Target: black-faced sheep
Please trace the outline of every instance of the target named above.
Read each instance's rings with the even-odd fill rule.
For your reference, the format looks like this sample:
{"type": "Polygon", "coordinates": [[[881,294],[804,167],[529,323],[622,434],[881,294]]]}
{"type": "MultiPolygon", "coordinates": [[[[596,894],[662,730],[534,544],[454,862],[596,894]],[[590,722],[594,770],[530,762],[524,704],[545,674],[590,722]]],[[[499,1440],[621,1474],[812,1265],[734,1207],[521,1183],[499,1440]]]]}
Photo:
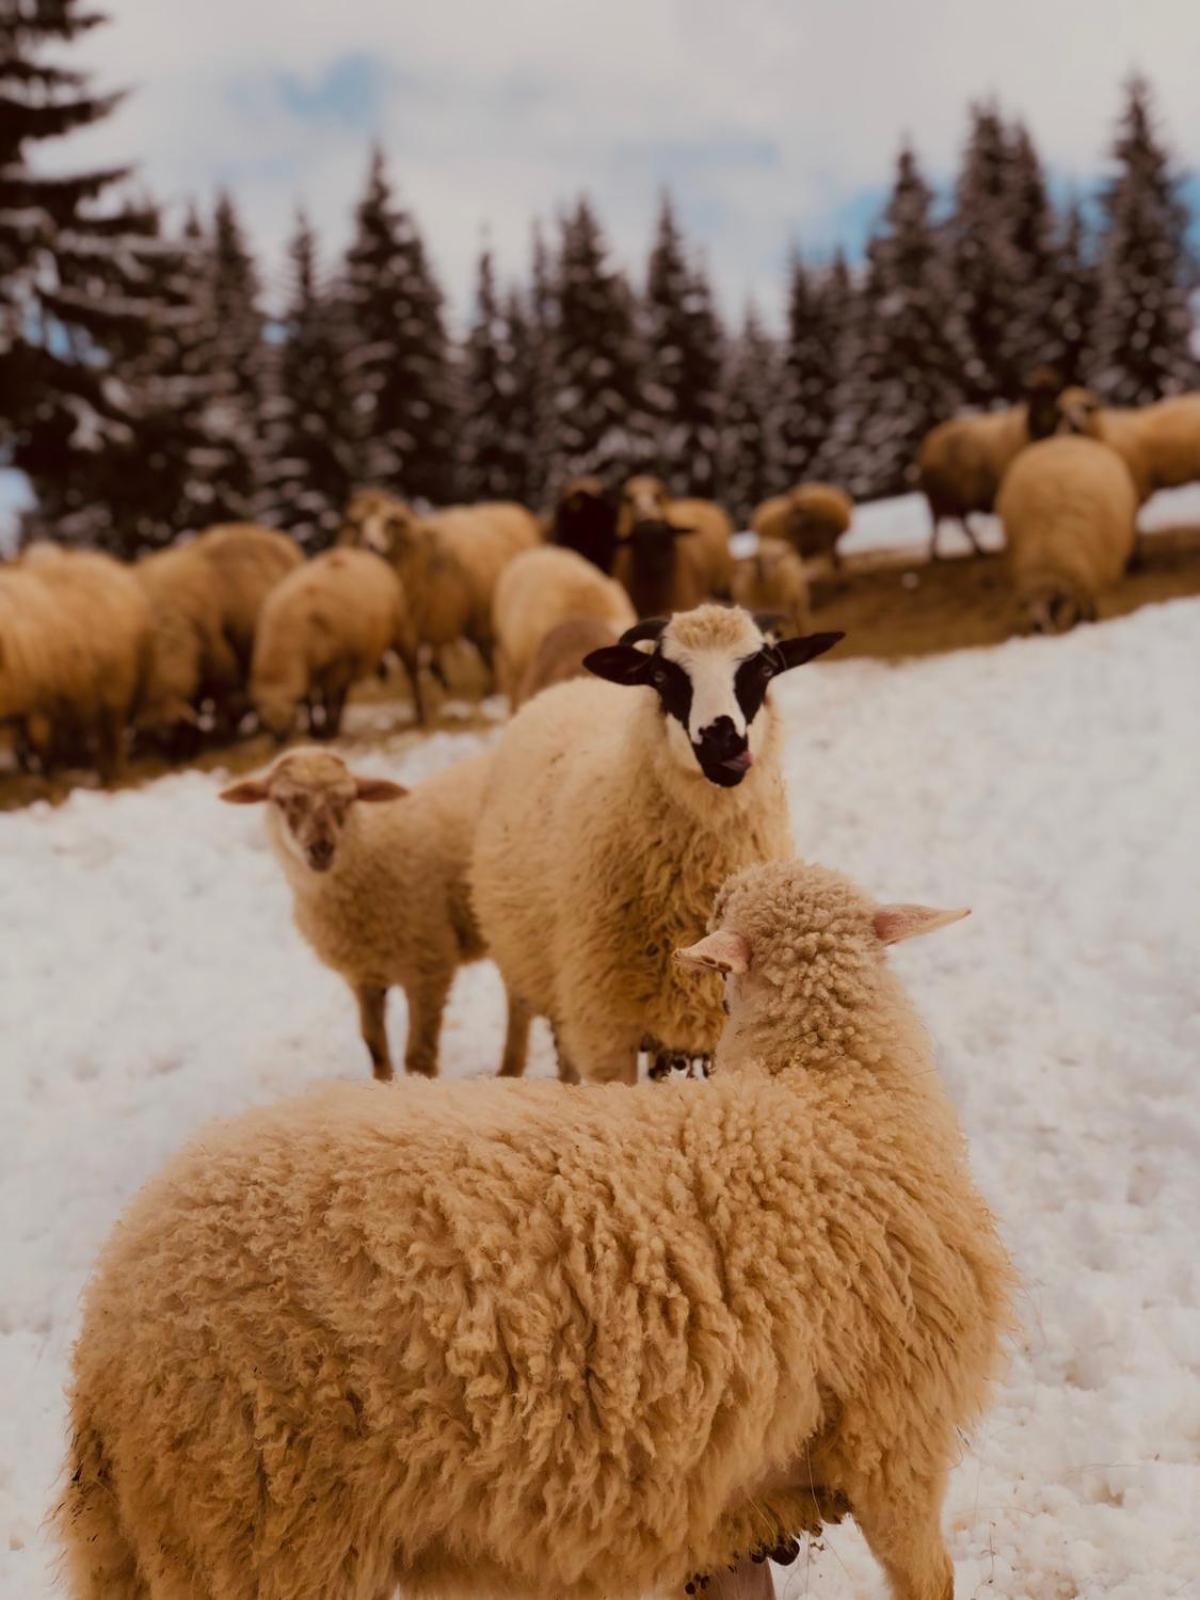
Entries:
{"type": "MultiPolygon", "coordinates": [[[[409,1020],[405,1064],[407,1072],[436,1076],[441,1021],[456,969],[486,954],[467,892],[467,870],[489,762],[487,755],[458,763],[409,791],[390,781],[356,775],[331,752],[303,749],[284,754],[265,777],[240,781],[221,793],[222,800],[238,804],[265,803],[268,840],[293,892],[296,925],[319,959],[343,976],[357,999],[362,1035],[377,1079],[394,1075],[385,1024],[388,989],[399,985],[407,998],[409,1020]]],[[[512,1005],[502,1073],[519,1076],[524,1067],[529,1018],[521,1007],[512,1005]]]]}
{"type": "Polygon", "coordinates": [[[917,1016],[886,961],[886,946],[950,920],[915,906],[881,907],[830,872],[789,862],[742,875],[721,898],[718,931],[685,955],[727,972],[730,1016],[711,1083],[565,1093],[558,1085],[510,1081],[333,1086],[207,1129],[130,1206],[99,1260],[75,1353],[66,1487],[56,1516],[75,1600],[378,1600],[485,1592],[515,1600],[590,1600],[680,1591],[690,1576],[775,1549],[850,1509],[889,1579],[894,1600],[948,1600],[954,1576],[939,1524],[946,1482],[999,1364],[1012,1275],[991,1215],[971,1182],[963,1142],[917,1016]]]}
{"type": "Polygon", "coordinates": [[[505,567],[497,583],[493,603],[493,632],[496,643],[496,673],[498,688],[517,704],[517,693],[545,636],[560,623],[574,619],[588,619],[606,624],[617,637],[638,619],[624,588],[575,552],[549,545],[523,552],[505,567]]]}
{"type": "Polygon", "coordinates": [[[575,551],[608,575],[612,573],[617,551],[617,529],[618,511],[616,498],[596,476],[584,475],[569,480],[560,491],[550,525],[550,539],[554,544],[575,551]]]}
{"type": "Polygon", "coordinates": [[[627,479],[620,493],[617,529],[618,543],[626,548],[627,560],[619,561],[618,574],[633,593],[641,617],[660,610],[687,609],[710,597],[729,598],[734,560],[729,543],[734,529],[727,513],[712,501],[697,498],[673,499],[661,479],[649,474],[639,474],[627,479]],[[679,597],[672,602],[665,590],[658,594],[641,592],[652,568],[642,564],[656,559],[661,566],[673,549],[667,529],[675,529],[675,540],[687,533],[688,545],[675,544],[686,569],[678,579],[679,597]]]}
{"type": "Polygon", "coordinates": [[[752,862],[793,853],[779,759],[780,724],[768,691],[772,678],[821,654],[841,638],[836,632],[771,644],[746,611],[708,605],[632,630],[622,643],[588,657],[587,666],[606,682],[571,682],[536,696],[508,724],[496,748],[472,866],[472,892],[485,939],[511,991],[553,1023],[563,1077],[632,1081],[643,1045],[660,1057],[711,1054],[722,1021],[715,985],[679,973],[669,953],[703,928],[715,890],[729,873],[752,862]]]}

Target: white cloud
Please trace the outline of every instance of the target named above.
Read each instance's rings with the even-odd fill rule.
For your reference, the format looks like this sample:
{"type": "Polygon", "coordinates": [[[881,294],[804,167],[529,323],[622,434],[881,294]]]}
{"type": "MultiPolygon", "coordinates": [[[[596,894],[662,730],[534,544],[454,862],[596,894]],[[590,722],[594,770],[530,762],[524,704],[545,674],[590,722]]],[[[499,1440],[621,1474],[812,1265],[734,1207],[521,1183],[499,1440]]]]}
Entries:
{"type": "Polygon", "coordinates": [[[93,34],[85,49],[107,83],[137,86],[117,117],[63,149],[63,157],[137,158],[153,192],[178,200],[230,182],[277,278],[281,243],[298,199],[308,202],[332,247],[344,242],[365,165],[366,126],[381,137],[456,300],[461,304],[485,224],[507,270],[524,271],[531,216],[549,216],[584,186],[594,193],[622,258],[641,262],[660,183],[670,177],[730,307],[752,290],[776,308],[779,264],[792,237],[826,246],[837,210],[886,179],[899,139],[910,134],[934,177],[952,170],[969,99],[993,93],[1029,122],[1046,159],[1069,178],[1089,183],[1102,165],[1124,77],[1136,66],[1151,75],[1165,124],[1178,151],[1200,149],[1200,99],[1194,90],[1200,15],[1190,0],[1007,0],[1003,6],[948,0],[743,0],[737,7],[713,0],[453,0],[418,7],[385,0],[204,0],[108,0],[114,22],[93,34]],[[305,118],[279,92],[283,76],[318,85],[332,63],[361,55],[373,64],[382,87],[359,118],[305,118]]]}

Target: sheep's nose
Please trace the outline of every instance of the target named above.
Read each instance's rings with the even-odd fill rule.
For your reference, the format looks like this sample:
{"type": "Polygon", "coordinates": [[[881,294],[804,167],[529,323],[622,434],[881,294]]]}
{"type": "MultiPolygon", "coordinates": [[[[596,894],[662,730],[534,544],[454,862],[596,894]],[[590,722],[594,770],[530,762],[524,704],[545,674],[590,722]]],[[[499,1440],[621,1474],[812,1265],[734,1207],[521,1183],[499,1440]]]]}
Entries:
{"type": "Polygon", "coordinates": [[[317,840],[309,848],[308,853],[310,864],[315,870],[322,871],[327,869],[332,863],[335,848],[333,842],[328,840],[317,840]]]}
{"type": "Polygon", "coordinates": [[[702,730],[699,738],[696,742],[697,748],[710,760],[732,763],[736,761],[740,763],[739,770],[745,770],[751,763],[747,737],[738,731],[730,717],[721,716],[702,730]]]}

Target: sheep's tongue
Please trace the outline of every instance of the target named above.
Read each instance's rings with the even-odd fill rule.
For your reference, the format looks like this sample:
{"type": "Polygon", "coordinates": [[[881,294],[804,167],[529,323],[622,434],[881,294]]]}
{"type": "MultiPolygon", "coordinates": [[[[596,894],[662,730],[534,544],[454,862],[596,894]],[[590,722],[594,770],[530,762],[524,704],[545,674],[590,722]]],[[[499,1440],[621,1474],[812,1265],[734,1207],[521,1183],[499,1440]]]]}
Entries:
{"type": "Polygon", "coordinates": [[[720,763],[723,767],[734,772],[744,773],[753,765],[754,757],[748,749],[720,763]]]}

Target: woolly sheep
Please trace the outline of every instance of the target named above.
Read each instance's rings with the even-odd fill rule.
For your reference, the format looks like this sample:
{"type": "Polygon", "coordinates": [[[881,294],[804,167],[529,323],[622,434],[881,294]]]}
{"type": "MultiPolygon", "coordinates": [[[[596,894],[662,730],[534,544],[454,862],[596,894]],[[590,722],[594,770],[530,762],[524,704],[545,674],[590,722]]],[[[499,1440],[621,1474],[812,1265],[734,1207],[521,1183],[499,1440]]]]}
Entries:
{"type": "Polygon", "coordinates": [[[150,664],[136,719],[138,728],[169,738],[178,746],[181,730],[198,728],[200,711],[206,697],[212,696],[220,707],[239,685],[241,675],[236,657],[224,631],[220,593],[216,573],[195,543],[167,549],[141,558],[132,569],[150,604],[152,621],[150,664]]]}
{"type": "Polygon", "coordinates": [[[842,489],[826,483],[812,482],[798,485],[786,493],[763,502],[753,513],[750,526],[763,537],[786,541],[804,558],[829,558],[835,566],[841,563],[836,545],[853,520],[853,502],[842,489]]]}
{"type": "Polygon", "coordinates": [[[336,1084],[206,1129],[131,1205],[100,1256],[75,1353],[67,1482],[56,1516],[75,1600],[378,1600],[469,1593],[584,1600],[667,1592],[751,1553],[794,1554],[794,1537],[851,1510],[899,1600],[948,1600],[954,1580],[939,1521],[946,1480],[998,1368],[1012,1269],[969,1174],[963,1141],[914,1010],[885,960],[885,947],[957,916],[874,903],[834,873],[789,862],[742,874],[721,896],[718,930],[684,955],[729,977],[729,1017],[712,1083],[566,1093],[551,1083],[336,1084]]]}
{"type": "Polygon", "coordinates": [[[53,765],[73,727],[63,726],[78,720],[72,708],[86,706],[90,697],[90,657],[85,644],[73,628],[64,626],[60,607],[36,573],[18,566],[0,567],[0,724],[13,728],[18,751],[27,762],[30,751],[35,749],[46,766],[53,765]]]}
{"type": "MultiPolygon", "coordinates": [[[[675,604],[673,609],[686,609],[710,596],[729,597],[732,578],[733,559],[730,544],[733,526],[728,514],[712,501],[696,498],[672,499],[661,479],[647,473],[628,478],[620,491],[617,531],[618,541],[637,552],[640,541],[668,526],[688,535],[687,560],[694,573],[694,595],[675,604]]],[[[668,547],[660,538],[658,546],[665,551],[668,547]]]]}
{"type": "Polygon", "coordinates": [[[124,736],[146,682],[151,648],[151,611],[144,592],[131,571],[107,555],[91,551],[66,550],[51,544],[38,542],[24,552],[19,566],[43,583],[58,611],[55,626],[61,635],[60,661],[67,652],[75,652],[78,667],[71,675],[75,689],[57,708],[52,719],[59,748],[77,750],[94,761],[103,783],[119,777],[125,758],[124,736]]]}
{"type": "Polygon", "coordinates": [[[1065,389],[1059,402],[1065,430],[1104,442],[1123,458],[1133,478],[1140,503],[1159,489],[1175,487],[1200,480],[1200,394],[1180,394],[1140,408],[1106,408],[1092,391],[1081,387],[1065,389]]]}
{"type": "MultiPolygon", "coordinates": [[[[266,803],[267,838],[292,890],[296,925],[319,959],[343,977],[357,998],[362,1036],[377,1079],[391,1079],[393,1070],[385,1027],[388,988],[399,985],[406,994],[409,1018],[405,1071],[435,1076],[443,1011],[457,968],[486,954],[468,899],[466,874],[489,762],[485,755],[455,764],[409,791],[390,781],[356,775],[332,752],[302,748],[282,756],[265,777],[240,781],[222,792],[221,799],[236,804],[266,803]]],[[[512,1006],[502,1073],[519,1076],[524,1067],[529,1019],[520,1006],[512,1006]]]]}
{"type": "Polygon", "coordinates": [[[1064,632],[1081,620],[1096,620],[1098,593],[1118,582],[1134,550],[1137,494],[1126,464],[1115,450],[1090,438],[1058,437],[1032,444],[1012,465],[1000,490],[997,509],[1003,523],[1010,571],[1019,602],[1031,626],[1039,632],[1064,632]]]}
{"type": "Polygon", "coordinates": [[[498,580],[493,601],[493,631],[496,642],[496,671],[498,688],[513,701],[543,638],[558,624],[571,619],[588,619],[606,623],[617,636],[638,620],[623,586],[598,572],[592,563],[572,551],[548,545],[523,552],[507,565],[498,580]]]}
{"type": "Polygon", "coordinates": [[[777,613],[793,636],[806,633],[810,623],[809,587],[803,562],[791,545],[783,540],[759,536],[757,552],[736,563],[733,578],[733,597],[736,603],[752,612],[777,613]]]}
{"type": "Polygon", "coordinates": [[[333,549],[298,567],[269,593],[262,607],[253,660],[250,692],[263,725],[282,740],[291,732],[301,702],[308,704],[313,731],[332,738],[339,730],[346,697],[352,685],[376,672],[388,651],[395,648],[404,660],[415,658],[415,647],[404,594],[399,579],[385,560],[367,550],[333,549]]]}
{"type": "Polygon", "coordinates": [[[640,624],[617,645],[587,657],[588,669],[608,682],[571,682],[542,693],[519,710],[498,741],[472,862],[472,894],[484,938],[511,991],[552,1022],[563,1078],[633,1081],[640,1048],[650,1049],[659,1060],[711,1054],[722,1021],[716,985],[677,971],[669,953],[703,929],[713,895],[728,873],[752,862],[793,853],[779,761],[780,725],[768,692],[771,677],[816,657],[842,637],[835,633],[770,644],[746,611],[708,605],[663,621],[640,624]]]}
{"type": "Polygon", "coordinates": [[[219,524],[198,535],[193,546],[209,562],[215,573],[223,629],[236,654],[244,680],[248,681],[259,616],[266,597],[277,584],[303,563],[304,557],[293,539],[278,531],[254,524],[219,524]]]}
{"type": "Polygon", "coordinates": [[[550,528],[550,540],[555,544],[575,551],[608,575],[613,571],[617,548],[617,501],[599,478],[588,474],[570,479],[562,488],[555,506],[550,528]]]}
{"type": "Polygon", "coordinates": [[[515,711],[543,690],[587,675],[585,660],[591,652],[618,643],[619,635],[610,625],[594,619],[571,618],[552,627],[541,641],[529,666],[514,692],[512,704],[515,711]]]}

